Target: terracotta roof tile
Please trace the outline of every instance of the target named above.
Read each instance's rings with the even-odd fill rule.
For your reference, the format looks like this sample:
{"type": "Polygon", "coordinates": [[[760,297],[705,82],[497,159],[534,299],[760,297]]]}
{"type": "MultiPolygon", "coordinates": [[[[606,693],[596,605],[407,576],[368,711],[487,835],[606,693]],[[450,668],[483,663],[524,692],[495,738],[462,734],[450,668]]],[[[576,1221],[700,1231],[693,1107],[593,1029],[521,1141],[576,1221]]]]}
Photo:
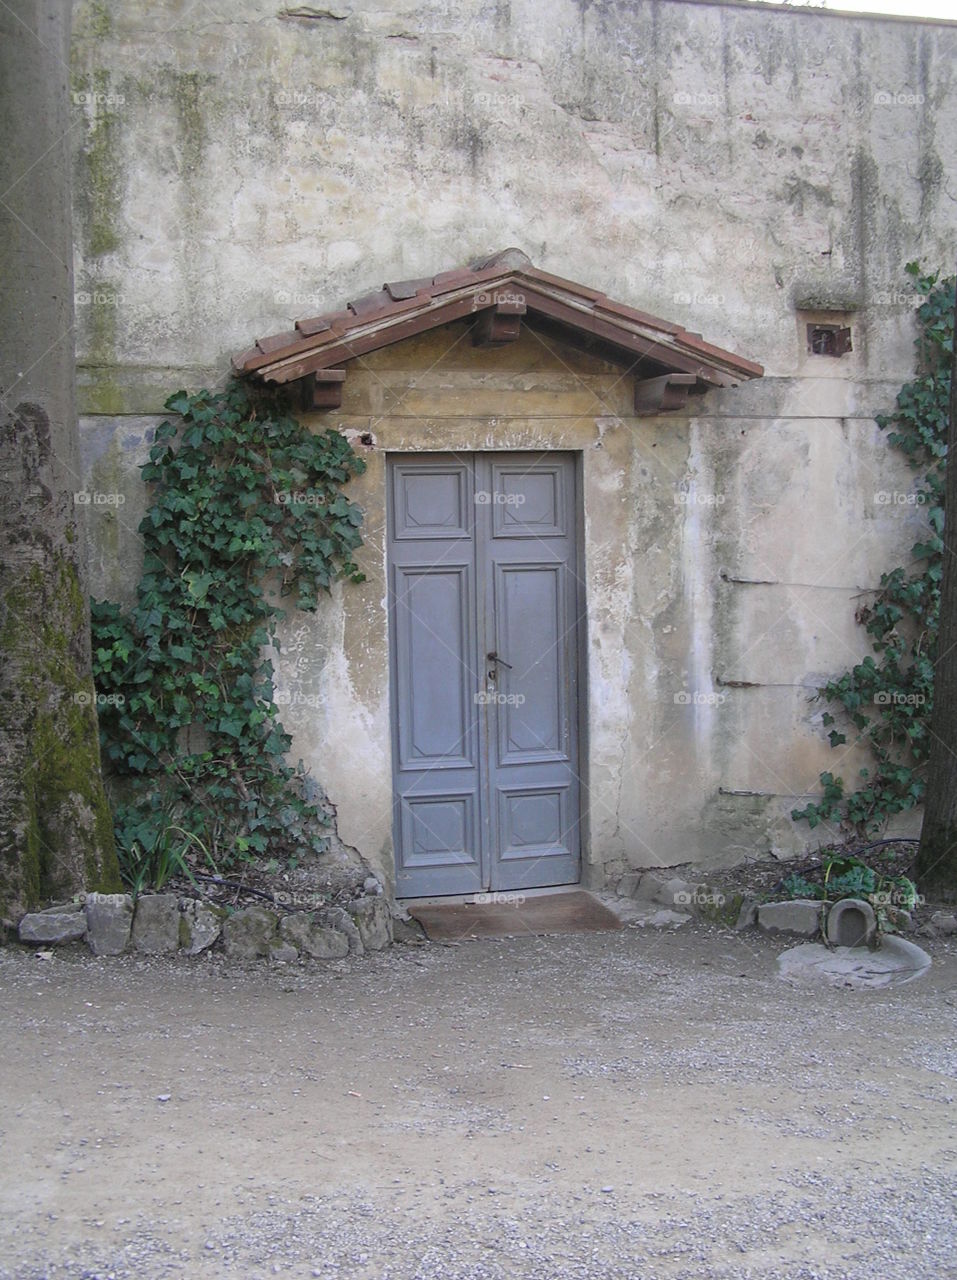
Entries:
{"type": "Polygon", "coordinates": [[[232,366],[238,371],[245,369],[248,362],[258,357],[261,353],[258,347],[254,347],[236,355],[232,359],[232,366]]]}
{"type": "Polygon", "coordinates": [[[443,272],[433,277],[432,284],[437,289],[447,290],[451,287],[468,284],[473,282],[477,273],[467,267],[443,272]]]}
{"type": "Polygon", "coordinates": [[[349,307],[358,321],[364,321],[381,319],[407,311],[421,305],[428,298],[415,295],[407,299],[394,300],[385,289],[372,294],[366,295],[349,303],[349,307]]]}
{"type": "Polygon", "coordinates": [[[385,307],[393,305],[393,300],[384,288],[361,296],[349,302],[347,307],[356,315],[362,317],[367,316],[380,311],[385,307]]]}
{"type": "Polygon", "coordinates": [[[301,338],[301,334],[294,330],[257,339],[256,345],[262,354],[272,354],[283,349],[296,342],[301,338]]]}
{"type": "Polygon", "coordinates": [[[395,301],[410,299],[420,292],[431,288],[432,279],[428,277],[396,282],[387,282],[383,287],[395,301]]]}
{"type": "Polygon", "coordinates": [[[521,251],[510,249],[469,267],[442,272],[434,276],[389,283],[348,303],[345,309],[297,321],[295,330],[260,339],[255,347],[234,358],[234,367],[262,379],[285,382],[381,347],[493,305],[499,288],[525,297],[528,310],[574,330],[583,331],[620,349],[622,362],[632,366],[642,361],[676,372],[691,372],[704,382],[724,385],[760,375],[764,371],[755,363],[716,346],[670,322],[611,299],[601,292],[533,267],[521,251]]]}
{"type": "Polygon", "coordinates": [[[347,308],[323,314],[323,318],[328,322],[332,329],[338,333],[342,333],[346,331],[356,323],[356,314],[347,308]]]}
{"type": "Polygon", "coordinates": [[[327,320],[320,316],[307,319],[300,320],[296,322],[296,328],[302,335],[309,336],[330,330],[331,326],[327,320]]]}

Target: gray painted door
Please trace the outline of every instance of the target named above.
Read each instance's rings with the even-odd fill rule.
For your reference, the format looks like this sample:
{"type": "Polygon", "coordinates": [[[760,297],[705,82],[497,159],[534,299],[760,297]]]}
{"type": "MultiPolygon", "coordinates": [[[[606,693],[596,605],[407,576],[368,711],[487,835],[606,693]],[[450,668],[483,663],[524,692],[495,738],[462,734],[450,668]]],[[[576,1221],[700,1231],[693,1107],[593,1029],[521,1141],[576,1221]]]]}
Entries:
{"type": "Polygon", "coordinates": [[[578,751],[578,636],[581,612],[576,471],[573,456],[563,453],[409,454],[389,461],[390,624],[397,895],[409,897],[529,888],[578,882],[580,863],[580,793],[578,751]]]}

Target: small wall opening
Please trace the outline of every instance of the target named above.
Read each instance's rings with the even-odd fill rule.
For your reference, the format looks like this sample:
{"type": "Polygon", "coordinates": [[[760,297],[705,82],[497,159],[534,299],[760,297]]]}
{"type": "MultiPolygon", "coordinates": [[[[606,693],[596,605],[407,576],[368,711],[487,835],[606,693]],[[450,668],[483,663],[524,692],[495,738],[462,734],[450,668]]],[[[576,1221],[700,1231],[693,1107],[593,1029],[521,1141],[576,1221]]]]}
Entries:
{"type": "Polygon", "coordinates": [[[851,331],[849,327],[835,325],[811,323],[807,325],[808,354],[839,358],[852,350],[851,331]]]}

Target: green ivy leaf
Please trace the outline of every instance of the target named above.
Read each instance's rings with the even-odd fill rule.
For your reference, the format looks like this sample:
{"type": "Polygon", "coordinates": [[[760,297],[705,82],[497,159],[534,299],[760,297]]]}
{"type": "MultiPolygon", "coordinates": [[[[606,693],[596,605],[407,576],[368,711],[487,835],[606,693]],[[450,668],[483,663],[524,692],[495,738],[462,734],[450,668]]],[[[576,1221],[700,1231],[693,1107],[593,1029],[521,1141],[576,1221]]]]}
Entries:
{"type": "Polygon", "coordinates": [[[123,701],[104,708],[100,724],[104,756],[116,770],[144,783],[131,802],[117,807],[117,836],[127,882],[138,889],[168,876],[173,856],[229,860],[269,851],[295,859],[303,848],[324,851],[326,822],[321,794],[308,777],[285,761],[290,742],[272,702],[272,669],[262,656],[263,647],[274,640],[279,610],[266,588],[268,573],[281,568],[284,590],[294,591],[302,608],[315,609],[317,595],[339,579],[362,580],[351,554],[360,543],[361,510],[340,491],[365,466],[337,431],[314,436],[265,397],[255,400],[238,383],[219,393],[178,391],[166,404],[178,419],[160,424],[141,474],[152,489],[151,503],[140,526],[144,544],[143,570],[134,606],[127,612],[111,602],[93,602],[94,674],[99,690],[123,694],[123,701]],[[273,494],[294,489],[320,496],[324,501],[295,507],[276,504],[273,494]],[[175,829],[189,833],[187,840],[169,835],[175,829]],[[196,734],[202,750],[188,748],[196,734]]]}

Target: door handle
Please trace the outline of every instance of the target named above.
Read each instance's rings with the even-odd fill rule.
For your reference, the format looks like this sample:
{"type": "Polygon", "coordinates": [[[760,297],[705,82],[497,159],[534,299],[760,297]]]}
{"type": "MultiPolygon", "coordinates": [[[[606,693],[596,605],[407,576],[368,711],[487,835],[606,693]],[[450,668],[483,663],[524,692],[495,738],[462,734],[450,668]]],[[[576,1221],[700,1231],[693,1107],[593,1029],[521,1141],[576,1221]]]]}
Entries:
{"type": "Polygon", "coordinates": [[[487,655],[487,661],[494,662],[509,669],[512,669],[512,665],[502,659],[494,652],[489,652],[487,655]]]}

